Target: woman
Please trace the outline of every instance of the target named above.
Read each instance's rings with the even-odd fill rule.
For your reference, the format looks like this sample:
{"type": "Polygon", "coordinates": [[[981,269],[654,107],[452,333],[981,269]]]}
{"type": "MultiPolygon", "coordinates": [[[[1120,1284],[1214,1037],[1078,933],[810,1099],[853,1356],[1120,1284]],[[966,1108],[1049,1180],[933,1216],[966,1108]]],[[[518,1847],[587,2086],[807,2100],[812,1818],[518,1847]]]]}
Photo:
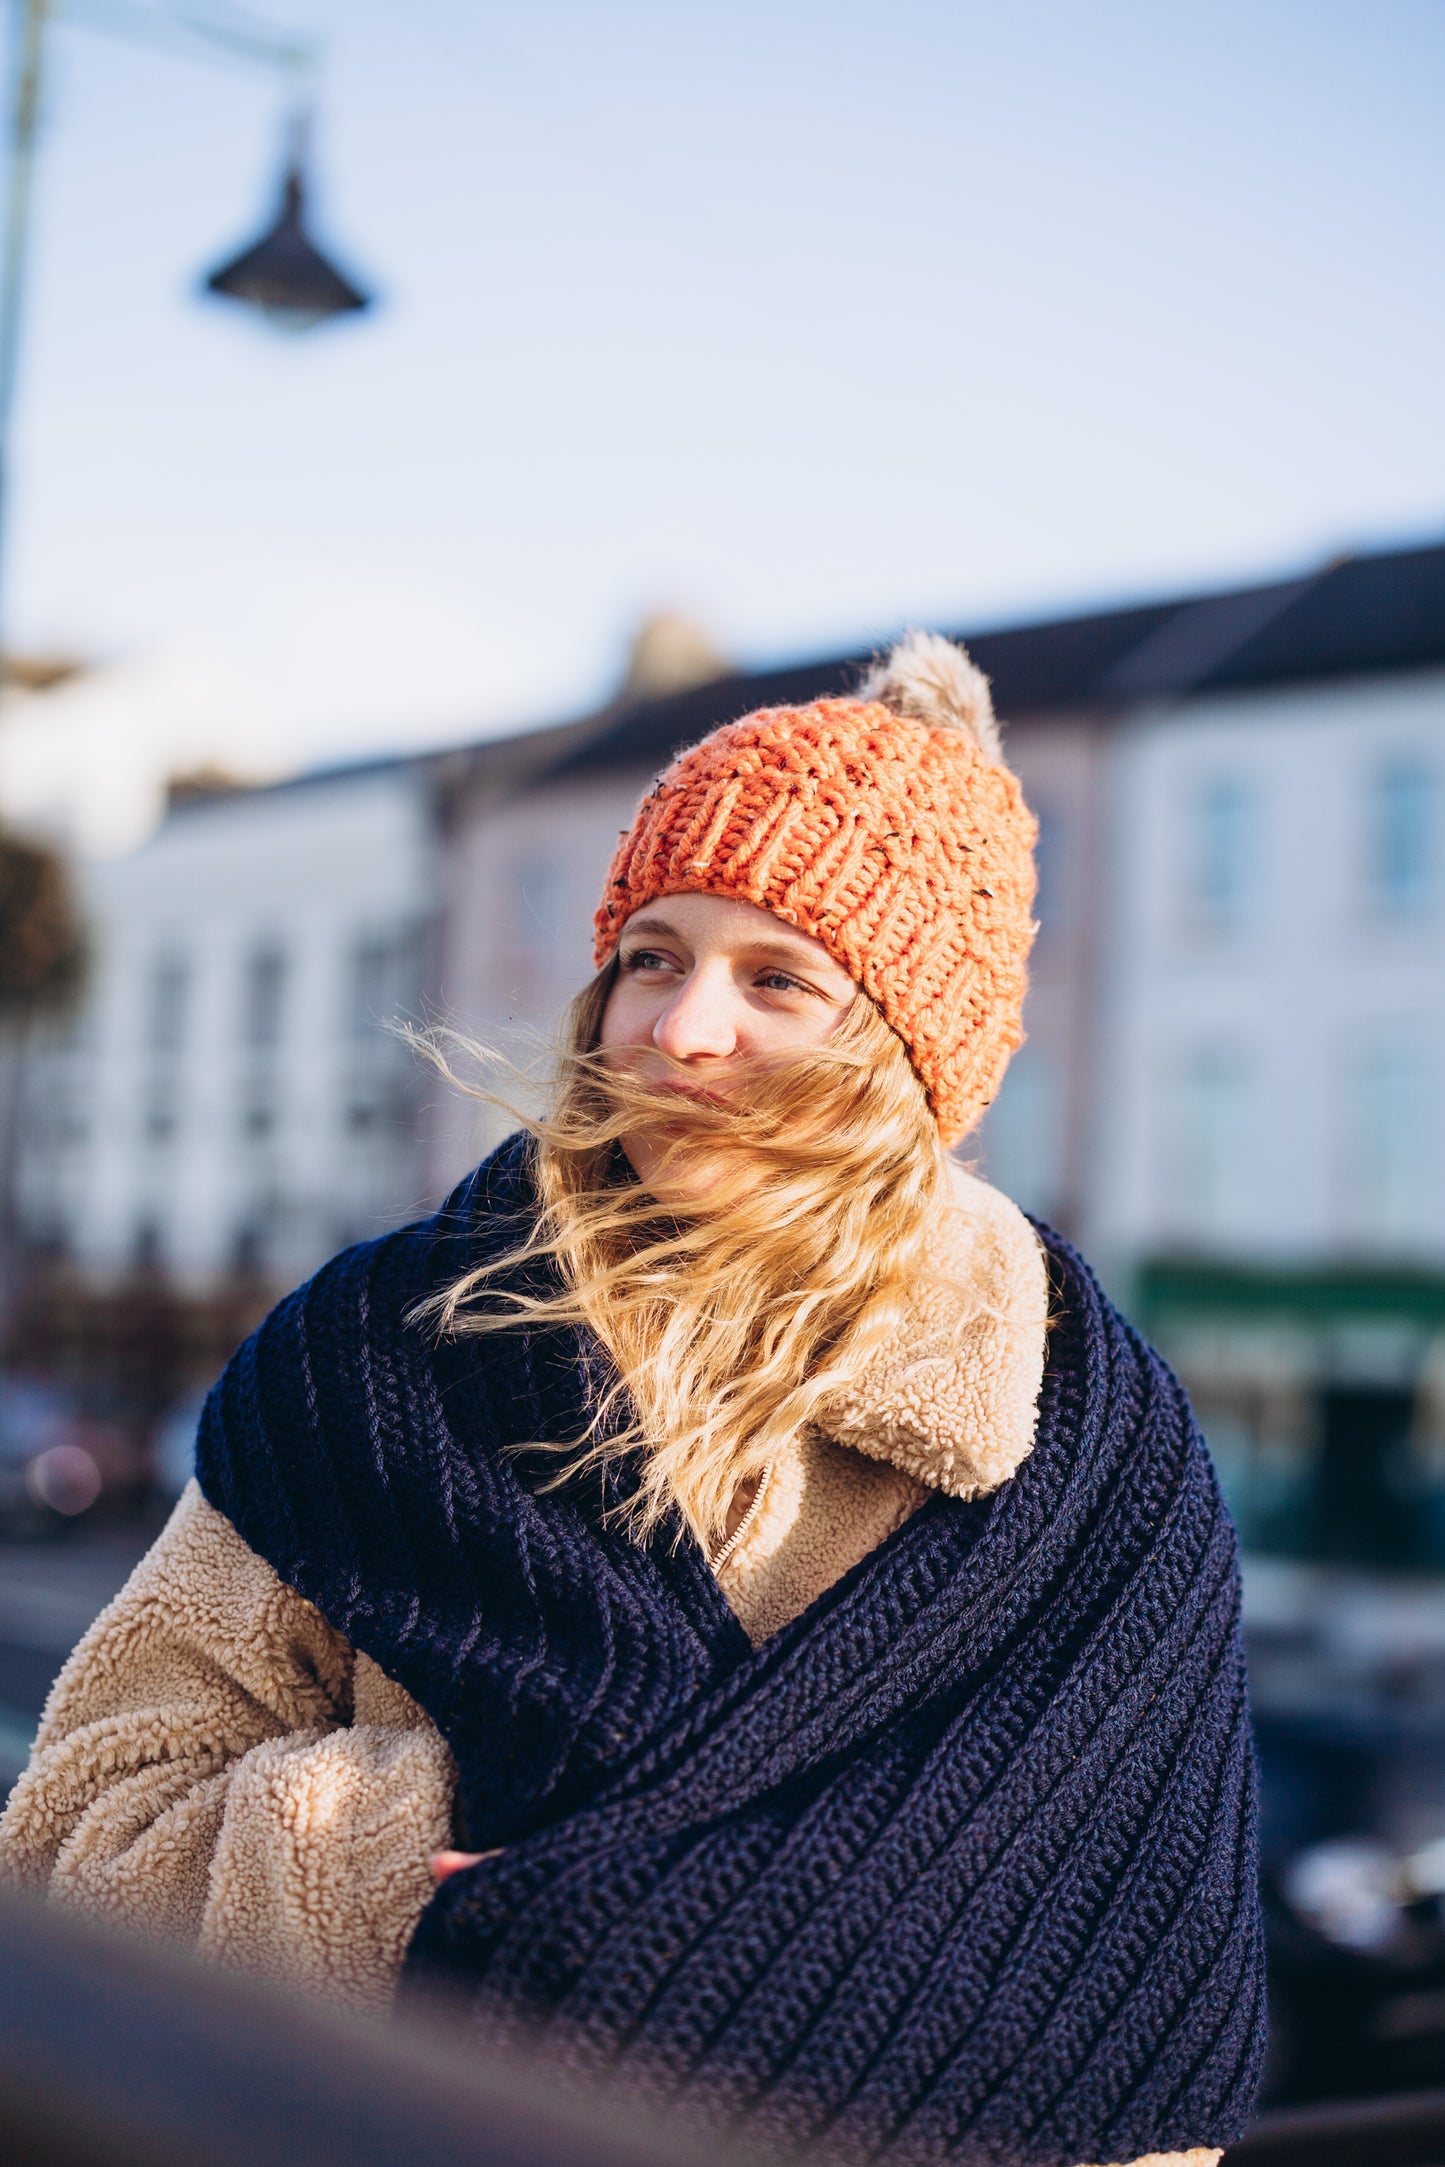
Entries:
{"type": "Polygon", "coordinates": [[[615,859],[596,921],[598,977],[579,1000],[553,1106],[482,1165],[432,1221],[343,1254],[279,1308],[232,1362],[205,1409],[194,1484],[155,1548],[65,1666],[2,1831],[8,1873],[66,1902],[196,1941],[215,1958],[378,2008],[402,1984],[445,1981],[489,2041],[527,2041],[578,2075],[609,2073],[694,2121],[840,2160],[1210,2164],[1243,2127],[1262,2049],[1260,1938],[1233,1536],[1181,1391],[1069,1251],[947,1156],[988,1105],[1019,1036],[1033,889],[1033,823],[1001,756],[984,680],[949,642],[915,634],[848,699],[750,715],[683,754],[644,802],[615,859]]]}

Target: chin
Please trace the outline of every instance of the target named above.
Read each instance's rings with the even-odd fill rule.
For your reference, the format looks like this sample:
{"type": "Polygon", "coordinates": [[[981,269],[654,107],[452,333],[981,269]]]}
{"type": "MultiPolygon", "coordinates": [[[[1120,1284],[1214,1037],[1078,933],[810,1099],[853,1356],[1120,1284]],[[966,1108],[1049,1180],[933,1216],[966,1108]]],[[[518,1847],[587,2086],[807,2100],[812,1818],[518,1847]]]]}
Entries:
{"type": "Polygon", "coordinates": [[[623,1148],[639,1182],[666,1208],[693,1208],[705,1202],[717,1186],[718,1172],[706,1153],[700,1150],[673,1151],[664,1143],[644,1143],[637,1138],[623,1148]]]}

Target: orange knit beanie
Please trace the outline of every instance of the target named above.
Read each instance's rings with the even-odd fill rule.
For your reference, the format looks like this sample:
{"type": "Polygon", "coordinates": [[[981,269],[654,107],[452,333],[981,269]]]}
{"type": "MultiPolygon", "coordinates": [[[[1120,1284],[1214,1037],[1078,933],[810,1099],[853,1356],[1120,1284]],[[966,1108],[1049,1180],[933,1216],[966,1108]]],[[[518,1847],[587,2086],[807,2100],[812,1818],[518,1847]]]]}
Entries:
{"type": "Polygon", "coordinates": [[[647,902],[684,891],[717,894],[761,906],[821,942],[871,998],[906,1045],[948,1145],[967,1134],[994,1096],[1021,1031],[1032,928],[1035,823],[1002,756],[986,680],[960,648],[940,636],[914,633],[869,673],[856,696],[759,711],[718,729],[678,757],[647,797],[615,854],[595,924],[598,967],[612,954],[628,917],[647,902]]]}

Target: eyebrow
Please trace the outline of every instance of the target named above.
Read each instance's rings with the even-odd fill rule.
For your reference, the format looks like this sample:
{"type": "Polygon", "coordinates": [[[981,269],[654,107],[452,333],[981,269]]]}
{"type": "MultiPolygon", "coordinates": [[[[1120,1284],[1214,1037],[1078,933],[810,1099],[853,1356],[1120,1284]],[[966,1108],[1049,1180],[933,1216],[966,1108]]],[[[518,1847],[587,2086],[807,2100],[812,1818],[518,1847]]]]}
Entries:
{"type": "Polygon", "coordinates": [[[662,918],[653,916],[640,916],[629,921],[623,930],[623,938],[636,934],[647,934],[662,935],[671,938],[679,938],[675,928],[662,918]]]}
{"type": "MultiPolygon", "coordinates": [[[[785,961],[790,969],[817,972],[824,959],[818,957],[814,949],[801,947],[802,935],[796,945],[784,935],[777,937],[762,935],[743,944],[746,953],[758,957],[769,957],[785,961]]],[[[641,915],[629,921],[621,938],[642,935],[660,936],[676,940],[685,939],[666,919],[655,915],[641,915]]]]}

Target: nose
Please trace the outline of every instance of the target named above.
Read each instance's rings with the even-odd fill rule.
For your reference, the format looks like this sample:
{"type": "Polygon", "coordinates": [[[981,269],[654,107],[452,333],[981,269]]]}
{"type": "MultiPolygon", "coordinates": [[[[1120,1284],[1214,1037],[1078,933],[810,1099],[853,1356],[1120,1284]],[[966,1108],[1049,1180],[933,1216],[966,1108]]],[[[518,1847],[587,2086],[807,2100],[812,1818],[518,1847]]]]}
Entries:
{"type": "Polygon", "coordinates": [[[696,1058],[726,1058],[737,1052],[738,1035],[733,996],[725,975],[700,967],[689,974],[656,1021],[652,1033],[654,1045],[672,1058],[681,1061],[696,1058]]]}

